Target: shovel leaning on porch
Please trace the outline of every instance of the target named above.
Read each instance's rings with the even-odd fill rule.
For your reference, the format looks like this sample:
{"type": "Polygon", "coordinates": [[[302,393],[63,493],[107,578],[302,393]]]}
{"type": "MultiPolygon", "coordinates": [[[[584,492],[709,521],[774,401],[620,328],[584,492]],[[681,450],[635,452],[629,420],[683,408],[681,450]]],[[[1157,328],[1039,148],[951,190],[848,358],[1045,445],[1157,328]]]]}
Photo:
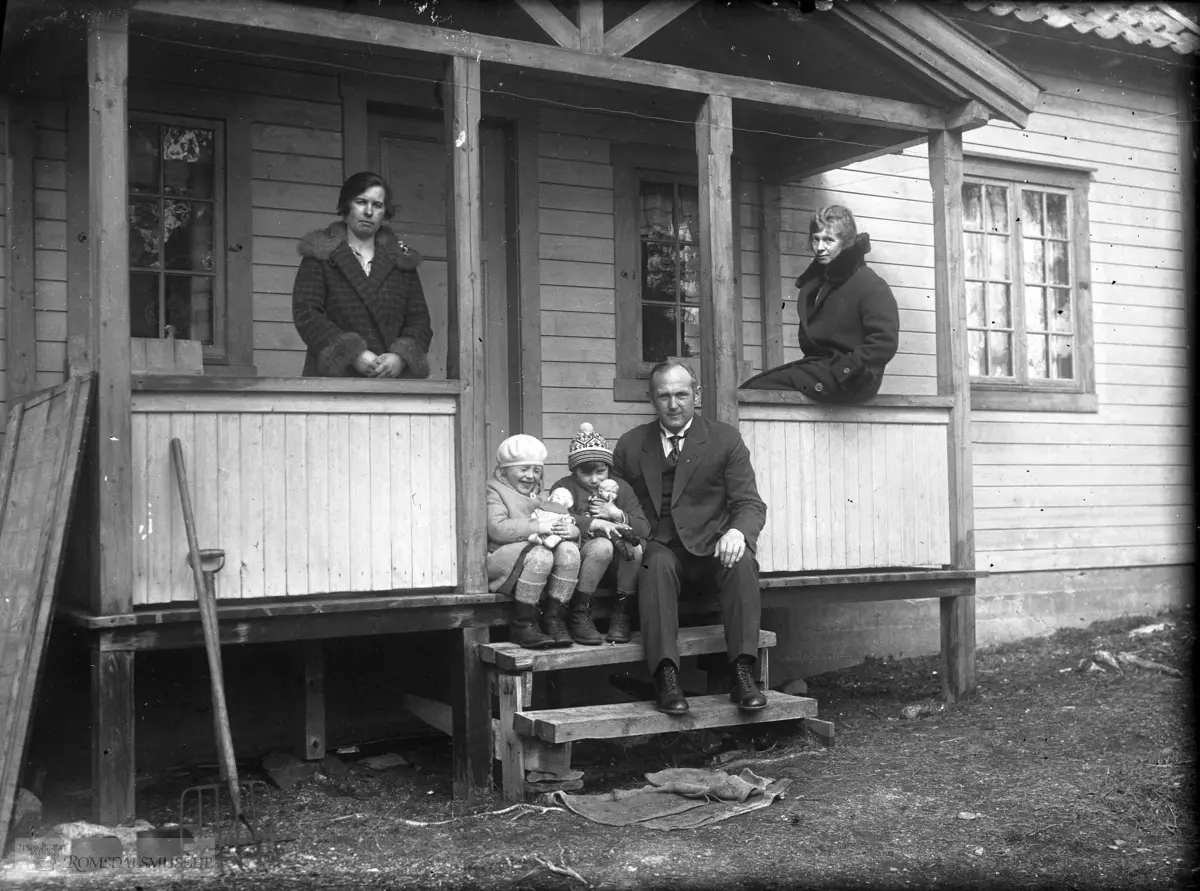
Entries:
{"type": "MultiPolygon", "coordinates": [[[[212,701],[218,753],[232,808],[230,839],[226,841],[236,846],[239,827],[244,826],[250,832],[250,844],[261,845],[263,838],[247,816],[242,804],[242,788],[239,780],[225,695],[213,574],[223,565],[224,553],[220,550],[200,550],[198,542],[181,441],[174,437],[169,446],[182,509],[205,646],[210,671],[212,701]]],[[[190,795],[194,795],[198,811],[197,823],[203,822],[203,802],[206,791],[212,795],[215,824],[219,834],[221,815],[219,803],[219,785],[189,787],[181,797],[181,823],[183,803],[190,795]]],[[[250,785],[249,791],[252,811],[257,801],[255,786],[261,786],[264,794],[266,785],[256,781],[250,785]]]]}

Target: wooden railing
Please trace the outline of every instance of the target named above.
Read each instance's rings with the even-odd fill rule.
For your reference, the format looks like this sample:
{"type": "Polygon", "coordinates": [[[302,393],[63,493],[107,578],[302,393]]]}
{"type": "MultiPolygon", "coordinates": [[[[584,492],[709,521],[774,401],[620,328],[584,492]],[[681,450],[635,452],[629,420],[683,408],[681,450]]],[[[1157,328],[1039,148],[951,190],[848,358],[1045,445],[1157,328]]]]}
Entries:
{"type": "Polygon", "coordinates": [[[938,567],[951,564],[948,429],[951,410],[947,400],[937,397],[885,400],[882,396],[877,404],[838,407],[759,400],[740,406],[740,430],[751,452],[760,491],[768,506],[767,524],[759,540],[758,559],[762,573],[897,567],[938,567]]]}
{"type": "Polygon", "coordinates": [[[223,600],[450,587],[458,583],[457,559],[455,426],[459,389],[456,382],[162,378],[146,377],[136,381],[133,398],[134,605],[195,600],[176,485],[169,462],[169,442],[176,436],[182,441],[201,547],[225,550],[225,567],[217,576],[217,595],[223,600]]]}

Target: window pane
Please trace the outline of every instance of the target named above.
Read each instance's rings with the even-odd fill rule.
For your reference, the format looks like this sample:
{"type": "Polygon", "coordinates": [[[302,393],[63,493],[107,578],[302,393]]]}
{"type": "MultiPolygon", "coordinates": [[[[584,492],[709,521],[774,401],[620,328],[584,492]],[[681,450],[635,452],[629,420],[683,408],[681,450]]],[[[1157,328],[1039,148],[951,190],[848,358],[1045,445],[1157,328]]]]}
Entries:
{"type": "Polygon", "coordinates": [[[201,198],[212,198],[214,194],[215,168],[214,157],[214,133],[210,129],[169,127],[163,127],[162,157],[163,161],[163,194],[201,198]]]}
{"type": "Polygon", "coordinates": [[[700,295],[700,259],[698,249],[689,245],[684,245],[679,250],[679,282],[680,300],[688,302],[698,302],[700,295]]]}
{"type": "Polygon", "coordinates": [[[984,284],[980,282],[966,282],[967,302],[967,319],[969,327],[980,328],[987,327],[987,314],[984,293],[984,284]]]}
{"type": "Polygon", "coordinates": [[[1048,254],[1048,261],[1049,282],[1056,284],[1069,284],[1068,244],[1064,242],[1047,242],[1048,254]]]}
{"type": "Polygon", "coordinates": [[[1009,233],[1008,208],[1008,189],[1004,187],[988,185],[986,189],[987,204],[986,211],[985,228],[991,231],[1002,233],[1009,233]]]}
{"type": "Polygon", "coordinates": [[[130,276],[130,336],[142,338],[160,338],[159,309],[159,275],[152,273],[143,273],[133,272],[130,276]]]}
{"type": "Polygon", "coordinates": [[[1053,302],[1053,314],[1051,320],[1051,326],[1054,331],[1068,334],[1073,333],[1073,321],[1071,291],[1064,289],[1051,289],[1051,298],[1053,302]]]}
{"type": "Polygon", "coordinates": [[[988,298],[991,327],[1012,328],[1012,318],[1010,298],[1010,289],[1008,285],[1004,284],[988,283],[988,298]]]}
{"type": "Polygon", "coordinates": [[[165,269],[213,272],[213,216],[212,207],[209,203],[173,201],[164,201],[164,213],[165,269]]]}
{"type": "Polygon", "coordinates": [[[674,303],[676,299],[676,250],[673,244],[667,244],[643,241],[642,296],[644,300],[660,300],[674,303]]]}
{"type": "Polygon", "coordinates": [[[699,357],[701,352],[700,341],[700,325],[699,308],[681,307],[682,322],[681,357],[699,357]]]}
{"type": "Polygon", "coordinates": [[[986,375],[984,350],[985,342],[985,334],[980,331],[968,331],[969,375],[977,377],[986,375]]]}
{"type": "Polygon", "coordinates": [[[146,122],[132,122],[129,127],[128,187],[131,191],[157,193],[159,189],[159,141],[160,129],[158,124],[146,122]]]}
{"type": "Polygon", "coordinates": [[[1057,379],[1064,379],[1069,380],[1074,378],[1073,369],[1072,338],[1060,336],[1052,336],[1051,342],[1052,376],[1057,379]]]}
{"type": "Polygon", "coordinates": [[[1024,261],[1024,280],[1026,284],[1041,283],[1045,281],[1044,272],[1045,250],[1045,241],[1027,238],[1022,240],[1022,249],[1024,261]]]}
{"type": "Polygon", "coordinates": [[[1044,379],[1048,378],[1046,357],[1047,339],[1044,335],[1028,335],[1027,340],[1027,366],[1029,377],[1033,379],[1044,379]]]}
{"type": "Polygon", "coordinates": [[[1009,263],[1009,240],[1007,236],[989,235],[987,239],[988,261],[988,279],[1008,281],[1010,272],[1009,263]]]}
{"type": "Polygon", "coordinates": [[[1027,330],[1045,331],[1047,327],[1047,321],[1045,299],[1045,289],[1038,287],[1025,287],[1025,318],[1027,330]]]}
{"type": "Polygon", "coordinates": [[[161,231],[160,202],[156,199],[133,199],[129,204],[130,265],[136,267],[154,269],[161,269],[160,244],[161,231]]]}
{"type": "Polygon", "coordinates": [[[1065,239],[1069,238],[1067,214],[1067,196],[1047,193],[1046,198],[1046,211],[1048,235],[1053,238],[1065,239]]]}
{"type": "Polygon", "coordinates": [[[964,227],[977,230],[982,228],[983,223],[982,214],[982,186],[978,184],[964,183],[962,190],[963,198],[964,227]]]}
{"type": "Polygon", "coordinates": [[[1022,234],[1029,236],[1039,236],[1044,235],[1044,221],[1042,203],[1042,193],[1022,190],[1022,234]]]}
{"type": "Polygon", "coordinates": [[[964,237],[966,250],[966,269],[965,274],[967,278],[980,279],[985,278],[984,235],[967,233],[964,237]]]}
{"type": "Polygon", "coordinates": [[[678,236],[681,241],[697,242],[699,237],[699,216],[698,187],[690,185],[679,185],[679,205],[678,236]]]}
{"type": "Polygon", "coordinates": [[[659,362],[678,354],[678,308],[674,306],[642,304],[642,360],[650,362],[659,362]]]}
{"type": "Polygon", "coordinates": [[[662,239],[673,239],[675,235],[673,219],[673,185],[669,183],[659,183],[642,181],[640,185],[641,215],[640,222],[640,233],[645,236],[662,239]]]}
{"type": "Polygon", "coordinates": [[[166,290],[166,324],[173,326],[175,338],[212,342],[212,298],[213,278],[206,276],[178,276],[168,275],[165,280],[166,290]]]}
{"type": "Polygon", "coordinates": [[[991,332],[988,335],[988,357],[991,376],[1001,376],[1012,377],[1011,352],[1011,335],[1007,333],[991,332]]]}

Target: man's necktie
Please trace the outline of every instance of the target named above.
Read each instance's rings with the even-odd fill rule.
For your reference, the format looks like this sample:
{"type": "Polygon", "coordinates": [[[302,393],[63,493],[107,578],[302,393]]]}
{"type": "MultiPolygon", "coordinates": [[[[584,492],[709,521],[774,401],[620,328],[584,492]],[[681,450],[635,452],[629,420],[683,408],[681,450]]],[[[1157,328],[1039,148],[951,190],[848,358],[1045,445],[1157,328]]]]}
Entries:
{"type": "Polygon", "coordinates": [[[671,466],[675,466],[678,462],[680,455],[680,441],[682,437],[679,435],[672,435],[668,437],[671,449],[668,457],[668,461],[671,466]]]}

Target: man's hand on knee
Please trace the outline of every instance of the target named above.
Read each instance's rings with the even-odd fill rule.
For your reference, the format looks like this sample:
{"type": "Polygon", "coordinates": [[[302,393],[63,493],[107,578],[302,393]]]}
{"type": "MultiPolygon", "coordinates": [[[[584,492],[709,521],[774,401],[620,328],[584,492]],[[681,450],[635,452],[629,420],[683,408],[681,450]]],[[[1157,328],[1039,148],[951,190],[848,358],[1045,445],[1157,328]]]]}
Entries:
{"type": "Polygon", "coordinates": [[[735,528],[731,528],[725,532],[717,543],[715,555],[719,560],[723,568],[729,569],[742,559],[746,551],[745,537],[741,531],[735,528]]]}

